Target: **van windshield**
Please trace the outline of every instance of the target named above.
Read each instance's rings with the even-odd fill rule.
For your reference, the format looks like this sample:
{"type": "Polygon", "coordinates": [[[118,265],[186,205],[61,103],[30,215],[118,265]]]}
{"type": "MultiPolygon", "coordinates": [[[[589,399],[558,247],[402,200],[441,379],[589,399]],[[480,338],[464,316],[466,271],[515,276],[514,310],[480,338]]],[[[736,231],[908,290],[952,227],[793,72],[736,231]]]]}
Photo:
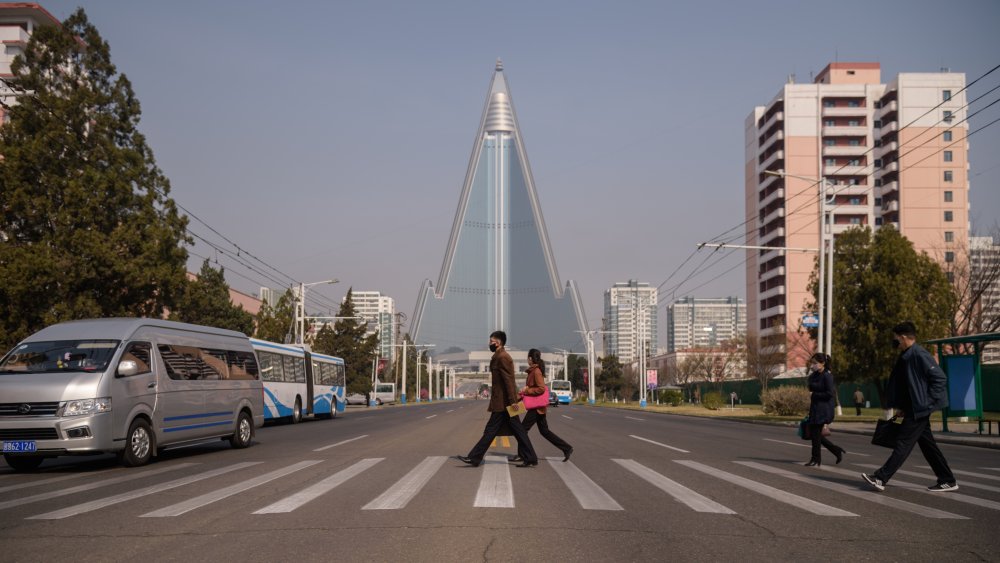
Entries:
{"type": "Polygon", "coordinates": [[[120,342],[116,340],[65,340],[61,341],[43,341],[22,343],[9,352],[0,362],[0,373],[23,373],[88,372],[102,372],[106,370],[120,342]]]}

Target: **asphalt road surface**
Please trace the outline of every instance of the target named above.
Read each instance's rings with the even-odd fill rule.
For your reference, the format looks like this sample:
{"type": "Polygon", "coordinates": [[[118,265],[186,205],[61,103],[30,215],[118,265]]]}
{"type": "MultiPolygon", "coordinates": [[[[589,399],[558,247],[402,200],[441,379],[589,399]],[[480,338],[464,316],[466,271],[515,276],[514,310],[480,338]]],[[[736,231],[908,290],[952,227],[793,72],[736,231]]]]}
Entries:
{"type": "Polygon", "coordinates": [[[235,451],[222,441],[166,452],[145,468],[123,468],[110,456],[47,460],[35,474],[16,474],[0,462],[0,561],[290,561],[486,561],[536,560],[557,561],[801,561],[806,560],[883,561],[1000,560],[1000,451],[948,444],[941,446],[959,479],[959,492],[931,493],[922,490],[935,479],[917,449],[883,494],[871,491],[858,475],[884,462],[889,450],[870,445],[866,436],[835,433],[831,438],[849,452],[840,466],[827,451],[822,469],[803,467],[810,450],[790,428],[579,406],[549,408],[549,427],[576,448],[569,463],[533,429],[530,435],[543,462],[536,468],[518,468],[504,461],[517,444],[499,439],[483,466],[473,468],[458,461],[480,437],[487,417],[485,401],[468,400],[373,408],[353,407],[337,419],[261,428],[252,447],[235,451]]]}

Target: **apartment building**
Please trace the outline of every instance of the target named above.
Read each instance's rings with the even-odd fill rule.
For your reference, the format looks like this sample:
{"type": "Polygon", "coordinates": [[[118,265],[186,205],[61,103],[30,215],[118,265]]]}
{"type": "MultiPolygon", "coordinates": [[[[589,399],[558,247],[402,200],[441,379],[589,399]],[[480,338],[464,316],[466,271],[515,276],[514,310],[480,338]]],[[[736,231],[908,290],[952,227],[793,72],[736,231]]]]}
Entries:
{"type": "Polygon", "coordinates": [[[656,355],[657,339],[658,312],[657,289],[644,282],[631,280],[627,282],[619,282],[604,292],[604,306],[603,333],[604,355],[615,355],[622,364],[627,364],[639,359],[643,350],[646,356],[656,355]]]}
{"type": "Polygon", "coordinates": [[[733,296],[721,298],[704,298],[686,297],[675,301],[667,307],[667,353],[696,348],[715,348],[727,341],[734,340],[746,334],[747,306],[743,299],[733,296]]]}
{"type": "Polygon", "coordinates": [[[352,291],[352,298],[354,303],[356,315],[364,318],[367,325],[366,334],[372,334],[377,331],[380,336],[379,357],[394,359],[394,347],[396,343],[396,332],[394,322],[395,309],[393,298],[383,295],[377,291],[352,291]]]}

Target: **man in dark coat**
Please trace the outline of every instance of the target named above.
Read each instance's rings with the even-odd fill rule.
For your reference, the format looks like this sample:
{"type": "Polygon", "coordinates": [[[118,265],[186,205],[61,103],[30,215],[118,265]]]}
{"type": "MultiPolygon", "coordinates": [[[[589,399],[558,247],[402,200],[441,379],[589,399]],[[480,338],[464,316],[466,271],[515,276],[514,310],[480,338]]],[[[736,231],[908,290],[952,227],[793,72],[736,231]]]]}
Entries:
{"type": "Polygon", "coordinates": [[[490,349],[493,353],[490,364],[492,383],[488,410],[491,414],[482,437],[467,456],[457,456],[459,460],[473,466],[480,466],[490,445],[501,429],[507,424],[518,442],[518,451],[522,453],[522,463],[516,467],[528,467],[537,466],[538,462],[537,456],[518,416],[509,416],[506,407],[515,404],[520,400],[514,378],[514,366],[512,358],[505,349],[506,335],[503,331],[495,331],[490,336],[490,349]]]}
{"type": "Polygon", "coordinates": [[[948,406],[946,376],[929,352],[916,343],[916,326],[911,322],[903,322],[894,327],[894,346],[902,350],[891,373],[886,390],[886,407],[895,409],[895,416],[901,420],[897,443],[888,460],[871,475],[862,472],[862,478],[878,491],[883,491],[886,484],[909,456],[915,444],[919,445],[922,453],[936,475],[937,483],[927,488],[936,493],[958,490],[955,478],[932,433],[929,419],[932,412],[948,406]]]}

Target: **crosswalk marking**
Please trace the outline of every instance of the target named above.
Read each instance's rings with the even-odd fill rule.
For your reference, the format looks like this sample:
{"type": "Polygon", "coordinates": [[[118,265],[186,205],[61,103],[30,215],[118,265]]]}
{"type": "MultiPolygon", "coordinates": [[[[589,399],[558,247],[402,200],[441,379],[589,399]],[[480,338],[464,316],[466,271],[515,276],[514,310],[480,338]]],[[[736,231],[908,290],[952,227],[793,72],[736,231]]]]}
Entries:
{"type": "MultiPolygon", "coordinates": [[[[1000,492],[1000,487],[991,486],[962,480],[960,483],[960,487],[965,488],[971,488],[984,490],[994,492],[1000,492]]],[[[936,482],[937,477],[932,474],[928,474],[902,470],[897,470],[897,474],[907,475],[920,478],[927,479],[932,482],[936,482]]],[[[877,469],[881,466],[870,464],[853,464],[856,466],[871,469],[877,469]]]]}
{"type": "Polygon", "coordinates": [[[89,478],[107,473],[107,471],[102,471],[101,472],[74,474],[66,475],[45,479],[0,487],[0,493],[20,489],[27,488],[59,482],[66,480],[75,479],[85,476],[89,478]]]}
{"type": "Polygon", "coordinates": [[[592,480],[587,476],[572,462],[564,462],[558,457],[546,457],[547,461],[575,497],[583,509],[592,510],[624,510],[614,499],[592,480]]]}
{"type": "Polygon", "coordinates": [[[565,415],[560,415],[563,416],[565,418],[570,419],[568,420],[573,420],[573,418],[565,415]]]}
{"type": "Polygon", "coordinates": [[[506,457],[498,456],[486,456],[483,461],[484,468],[474,503],[474,507],[509,508],[514,508],[513,490],[508,463],[506,457]]]}
{"type": "Polygon", "coordinates": [[[380,462],[386,458],[366,458],[339,472],[301,491],[254,512],[254,514],[285,513],[290,512],[319,497],[380,462]]]}
{"type": "MultiPolygon", "coordinates": [[[[927,490],[926,486],[900,480],[895,478],[891,480],[891,485],[936,496],[942,496],[950,500],[979,506],[996,510],[1000,510],[1000,502],[974,497],[956,492],[949,492],[945,495],[927,490]]],[[[858,475],[854,472],[849,470],[823,466],[822,469],[827,471],[850,476],[858,475]]]]}
{"type": "Polygon", "coordinates": [[[678,451],[684,453],[690,453],[689,451],[655,441],[642,437],[634,435],[628,435],[632,438],[650,443],[666,448],[678,451]]]}
{"type": "Polygon", "coordinates": [[[381,495],[364,506],[362,510],[398,509],[403,508],[419,491],[440,468],[447,461],[447,456],[433,456],[426,458],[412,470],[381,495]]]}
{"type": "Polygon", "coordinates": [[[994,471],[1000,471],[1000,467],[983,467],[980,469],[984,469],[994,471]]]}
{"type": "Polygon", "coordinates": [[[351,442],[364,438],[368,437],[368,435],[362,435],[354,438],[349,439],[345,440],[329,445],[314,449],[313,451],[316,452],[322,451],[345,444],[351,442]]]}
{"type": "Polygon", "coordinates": [[[193,463],[182,463],[143,471],[130,471],[125,475],[108,479],[92,482],[77,486],[64,489],[61,488],[44,493],[40,493],[32,496],[0,502],[0,509],[8,508],[82,492],[110,485],[164,473],[197,465],[193,463]]]}
{"type": "Polygon", "coordinates": [[[680,502],[699,512],[730,514],[736,514],[732,510],[638,463],[633,460],[615,459],[611,460],[670,495],[680,502]]]}
{"type": "MultiPolygon", "coordinates": [[[[811,442],[806,441],[800,442],[793,442],[773,439],[767,438],[763,438],[764,441],[768,441],[778,443],[800,447],[811,448],[811,442]]],[[[849,452],[848,454],[852,456],[870,457],[870,454],[866,454],[858,452],[849,452]]]]}
{"type": "Polygon", "coordinates": [[[141,517],[172,517],[182,515],[192,510],[208,505],[290,474],[321,462],[321,460],[306,460],[224,488],[160,509],[141,515],[141,517]]]}
{"type": "Polygon", "coordinates": [[[256,465],[263,462],[243,462],[193,475],[165,483],[159,484],[66,508],[51,512],[29,517],[26,519],[52,520],[64,518],[88,512],[123,502],[186,485],[192,483],[256,465]]]}
{"type": "MultiPolygon", "coordinates": [[[[959,470],[952,469],[952,473],[956,475],[963,475],[975,477],[989,480],[1000,481],[1000,476],[989,475],[981,473],[959,470]]],[[[932,469],[928,466],[920,466],[920,468],[925,469],[932,469]]]]}
{"type": "Polygon", "coordinates": [[[773,487],[690,460],[674,460],[675,462],[767,496],[773,499],[821,516],[845,516],[852,517],[858,515],[853,513],[823,504],[810,499],[789,493],[773,487]]]}
{"type": "MultiPolygon", "coordinates": [[[[736,461],[736,463],[805,483],[826,488],[870,502],[902,510],[930,518],[959,519],[968,519],[963,516],[899,500],[885,494],[853,487],[823,479],[816,476],[807,476],[755,462],[747,461],[736,461]]],[[[861,481],[860,475],[856,478],[861,481]]]]}
{"type": "Polygon", "coordinates": [[[645,419],[638,418],[627,416],[624,417],[624,418],[633,420],[638,421],[644,421],[645,419]]]}
{"type": "Polygon", "coordinates": [[[437,415],[438,414],[433,414],[435,415],[431,415],[424,418],[429,419],[436,417],[437,415]]]}

